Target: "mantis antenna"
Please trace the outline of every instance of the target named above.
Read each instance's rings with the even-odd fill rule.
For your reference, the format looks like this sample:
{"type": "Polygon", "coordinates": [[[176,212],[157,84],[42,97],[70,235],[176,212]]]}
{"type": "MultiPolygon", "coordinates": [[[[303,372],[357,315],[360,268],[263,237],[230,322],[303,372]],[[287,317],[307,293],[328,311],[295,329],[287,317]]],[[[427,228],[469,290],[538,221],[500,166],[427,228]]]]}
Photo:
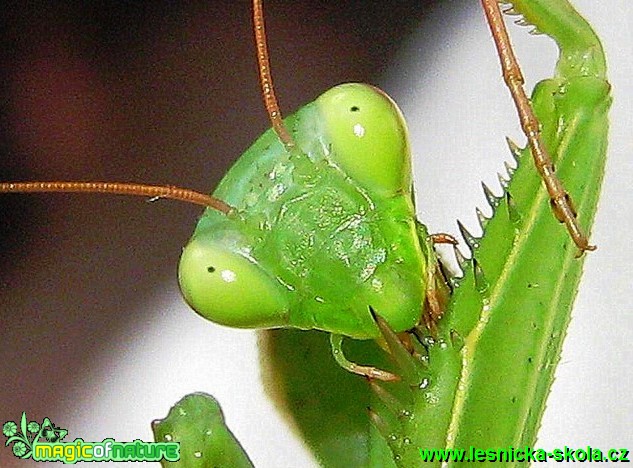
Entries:
{"type": "Polygon", "coordinates": [[[105,182],[75,182],[57,181],[43,182],[8,182],[0,183],[0,193],[35,193],[39,192],[78,193],[100,193],[149,197],[151,199],[161,198],[172,199],[212,208],[227,214],[233,209],[223,201],[211,196],[188,189],[171,186],[146,185],[133,183],[105,182]]]}
{"type": "Polygon", "coordinates": [[[295,152],[295,143],[284,124],[277,100],[275,95],[270,68],[269,54],[266,39],[262,0],[253,0],[253,21],[261,88],[265,106],[273,129],[277,135],[280,141],[288,152],[295,152]]]}
{"type": "Polygon", "coordinates": [[[513,50],[497,0],[481,0],[482,5],[496,46],[501,64],[504,81],[509,89],[515,104],[523,132],[526,136],[537,169],[543,180],[549,195],[551,204],[557,219],[565,225],[573,240],[581,252],[595,250],[596,246],[590,245],[587,238],[578,223],[571,199],[556,174],[552,160],[545,147],[540,136],[540,124],[533,111],[523,86],[524,78],[513,50]]]}

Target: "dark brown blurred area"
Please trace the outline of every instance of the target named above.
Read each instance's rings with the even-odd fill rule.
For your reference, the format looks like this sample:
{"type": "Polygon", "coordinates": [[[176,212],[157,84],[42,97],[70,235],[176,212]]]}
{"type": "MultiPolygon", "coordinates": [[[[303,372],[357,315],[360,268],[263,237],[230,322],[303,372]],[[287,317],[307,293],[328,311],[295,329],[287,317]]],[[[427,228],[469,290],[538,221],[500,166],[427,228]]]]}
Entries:
{"type": "MultiPolygon", "coordinates": [[[[132,2],[57,2],[4,4],[0,18],[0,59],[1,93],[0,180],[98,180],[174,184],[210,192],[230,165],[268,125],[260,98],[248,1],[189,3],[136,1],[132,2]]],[[[72,374],[84,372],[111,338],[125,329],[130,309],[168,281],[176,289],[175,273],[180,251],[191,233],[200,209],[168,201],[149,204],[138,198],[56,195],[0,195],[0,344],[3,359],[0,368],[0,421],[14,418],[17,411],[50,416],[53,404],[73,382],[72,374]]],[[[265,3],[274,77],[283,112],[288,113],[337,83],[349,81],[373,81],[387,66],[398,45],[430,9],[440,8],[440,1],[303,1],[265,3]]],[[[452,2],[449,11],[466,2],[452,2]]]]}

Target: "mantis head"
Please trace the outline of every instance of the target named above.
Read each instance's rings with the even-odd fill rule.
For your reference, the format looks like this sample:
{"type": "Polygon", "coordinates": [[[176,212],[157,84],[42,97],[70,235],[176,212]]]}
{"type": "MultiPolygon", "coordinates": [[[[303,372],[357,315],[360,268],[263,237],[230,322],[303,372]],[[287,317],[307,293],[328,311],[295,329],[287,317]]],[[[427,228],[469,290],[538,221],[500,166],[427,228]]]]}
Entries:
{"type": "Polygon", "coordinates": [[[227,174],[213,195],[235,207],[236,213],[227,217],[208,209],[201,219],[191,241],[184,249],[179,268],[179,283],[185,299],[203,317],[224,325],[247,328],[278,327],[314,328],[361,338],[375,337],[378,332],[369,311],[370,306],[386,319],[394,329],[401,331],[417,325],[424,296],[423,274],[425,263],[416,234],[414,208],[411,199],[411,168],[407,130],[400,111],[390,98],[372,86],[357,84],[344,84],[331,89],[287,119],[285,123],[297,146],[289,152],[271,130],[265,133],[242,157],[227,174]]]}

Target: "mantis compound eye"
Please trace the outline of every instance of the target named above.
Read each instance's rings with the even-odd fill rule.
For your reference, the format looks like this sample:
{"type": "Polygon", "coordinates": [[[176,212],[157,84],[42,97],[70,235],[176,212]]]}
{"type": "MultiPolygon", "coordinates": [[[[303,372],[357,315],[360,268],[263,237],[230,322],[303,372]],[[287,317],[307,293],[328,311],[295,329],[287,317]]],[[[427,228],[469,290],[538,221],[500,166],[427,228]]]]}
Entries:
{"type": "Polygon", "coordinates": [[[316,102],[325,123],[326,131],[331,137],[332,145],[332,159],[341,169],[370,193],[388,197],[400,192],[409,192],[411,184],[410,154],[406,124],[400,111],[394,102],[384,93],[375,87],[363,84],[349,83],[334,87],[320,96],[316,102]]]}
{"type": "Polygon", "coordinates": [[[187,303],[201,316],[216,323],[228,326],[242,328],[263,328],[283,326],[287,321],[287,308],[281,287],[258,265],[242,255],[227,249],[212,239],[207,239],[203,236],[195,236],[184,249],[179,264],[178,278],[181,291],[187,303]]]}

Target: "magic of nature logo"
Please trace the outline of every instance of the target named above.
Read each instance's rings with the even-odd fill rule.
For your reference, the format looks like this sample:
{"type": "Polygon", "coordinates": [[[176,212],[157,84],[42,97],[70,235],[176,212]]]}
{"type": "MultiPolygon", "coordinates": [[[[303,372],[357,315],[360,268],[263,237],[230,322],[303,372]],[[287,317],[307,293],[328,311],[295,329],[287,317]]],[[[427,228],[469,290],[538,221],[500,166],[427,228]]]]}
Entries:
{"type": "Polygon", "coordinates": [[[41,423],[33,420],[29,421],[24,411],[19,422],[7,420],[2,427],[2,433],[7,438],[5,446],[10,447],[14,456],[21,459],[32,459],[36,461],[58,461],[69,464],[73,464],[79,461],[178,461],[180,457],[180,444],[176,442],[147,442],[137,439],[132,442],[119,442],[111,438],[107,438],[100,442],[92,442],[77,438],[72,441],[63,441],[68,434],[68,430],[54,425],[49,418],[45,417],[41,423]]]}

